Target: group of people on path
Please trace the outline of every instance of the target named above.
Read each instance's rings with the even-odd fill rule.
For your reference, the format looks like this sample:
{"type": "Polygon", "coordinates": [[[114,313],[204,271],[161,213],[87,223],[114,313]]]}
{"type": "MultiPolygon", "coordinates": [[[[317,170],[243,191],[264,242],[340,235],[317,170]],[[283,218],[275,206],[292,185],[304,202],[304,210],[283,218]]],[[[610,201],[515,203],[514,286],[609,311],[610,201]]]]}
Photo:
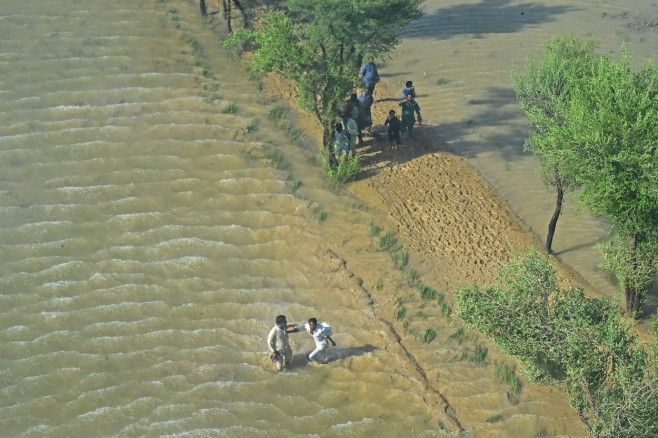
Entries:
{"type": "MultiPolygon", "coordinates": [[[[333,152],[336,158],[349,158],[350,153],[353,159],[356,155],[357,139],[360,145],[363,141],[362,130],[370,130],[373,123],[371,109],[374,102],[373,94],[376,85],[380,80],[376,65],[371,57],[368,62],[359,70],[359,77],[364,81],[365,90],[359,95],[353,93],[348,100],[342,113],[340,122],[336,123],[334,135],[333,152]]],[[[416,113],[420,122],[422,122],[420,107],[416,101],[416,92],[412,81],[407,81],[402,92],[403,100],[398,104],[401,108],[401,121],[398,117],[395,110],[390,110],[384,125],[388,127],[388,138],[389,148],[394,143],[399,147],[401,143],[401,134],[408,130],[408,138],[413,138],[413,127],[416,122],[416,113]]]]}
{"type": "Polygon", "coordinates": [[[292,359],[292,350],[289,343],[288,334],[305,331],[311,335],[315,342],[315,349],[308,356],[310,363],[319,363],[317,356],[328,347],[330,342],[333,347],[337,345],[331,337],[332,331],[331,327],[326,323],[318,323],[316,318],[311,318],[304,325],[292,324],[288,324],[285,315],[278,315],[275,320],[275,326],[270,330],[267,341],[270,352],[270,358],[275,364],[277,370],[280,371],[284,368],[289,365],[292,359]]]}

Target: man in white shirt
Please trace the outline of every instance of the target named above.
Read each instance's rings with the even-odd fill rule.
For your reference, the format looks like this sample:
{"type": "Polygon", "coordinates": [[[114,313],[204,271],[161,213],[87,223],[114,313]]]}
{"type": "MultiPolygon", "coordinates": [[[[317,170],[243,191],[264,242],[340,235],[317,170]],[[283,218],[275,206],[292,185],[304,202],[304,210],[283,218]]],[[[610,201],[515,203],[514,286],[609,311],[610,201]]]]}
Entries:
{"type": "Polygon", "coordinates": [[[332,346],[337,346],[331,337],[332,331],[331,327],[327,323],[318,324],[316,318],[310,318],[304,326],[293,329],[296,331],[306,330],[314,339],[316,347],[314,351],[310,353],[308,357],[310,361],[315,362],[315,358],[320,352],[325,350],[329,345],[328,341],[331,341],[332,346]]]}
{"type": "Polygon", "coordinates": [[[289,365],[292,358],[292,350],[289,344],[288,334],[299,331],[296,324],[288,325],[285,315],[278,315],[275,320],[276,324],[269,333],[267,340],[269,348],[271,352],[271,358],[273,362],[276,362],[276,370],[281,371],[284,367],[289,365]]]}

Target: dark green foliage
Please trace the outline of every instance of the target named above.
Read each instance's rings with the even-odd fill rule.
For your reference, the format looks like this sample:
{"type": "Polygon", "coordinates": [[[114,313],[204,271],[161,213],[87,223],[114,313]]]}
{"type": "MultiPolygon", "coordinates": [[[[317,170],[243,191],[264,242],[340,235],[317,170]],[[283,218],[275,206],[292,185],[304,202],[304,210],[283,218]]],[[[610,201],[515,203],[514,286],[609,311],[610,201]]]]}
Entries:
{"type": "Polygon", "coordinates": [[[420,285],[419,287],[419,291],[421,296],[424,300],[429,301],[435,299],[437,296],[437,291],[425,285],[420,285]]]}
{"type": "Polygon", "coordinates": [[[425,330],[424,338],[423,338],[425,343],[429,343],[436,338],[436,330],[432,328],[429,328],[425,330]]]}
{"type": "Polygon", "coordinates": [[[594,437],[618,437],[629,438],[658,436],[658,355],[658,344],[650,355],[637,340],[614,302],[606,299],[586,298],[581,290],[562,290],[557,283],[554,269],[539,253],[533,252],[512,262],[499,276],[498,284],[482,289],[476,286],[461,288],[457,294],[459,314],[466,323],[491,337],[502,349],[516,358],[523,364],[525,372],[532,381],[545,383],[558,382],[564,385],[574,406],[594,437]]]}
{"type": "Polygon", "coordinates": [[[329,158],[327,149],[325,148],[323,159],[323,164],[328,177],[332,184],[336,186],[352,181],[356,179],[361,169],[359,157],[339,159],[336,167],[332,168],[329,163],[329,158]]]}

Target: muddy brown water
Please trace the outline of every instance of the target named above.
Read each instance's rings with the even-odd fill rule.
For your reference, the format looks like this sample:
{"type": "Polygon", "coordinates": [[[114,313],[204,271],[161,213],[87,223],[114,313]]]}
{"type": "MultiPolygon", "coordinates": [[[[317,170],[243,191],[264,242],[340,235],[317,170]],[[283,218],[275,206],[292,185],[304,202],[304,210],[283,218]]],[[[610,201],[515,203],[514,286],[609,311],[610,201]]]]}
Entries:
{"type": "MultiPolygon", "coordinates": [[[[493,364],[480,366],[465,359],[478,338],[451,339],[448,319],[435,342],[425,345],[416,338],[398,339],[375,297],[392,289],[391,297],[415,293],[369,234],[374,220],[367,207],[353,197],[327,189],[309,140],[294,141],[266,118],[278,101],[261,93],[233,59],[218,46],[217,35],[201,22],[195,2],[45,0],[37,3],[6,0],[0,9],[0,304],[0,432],[7,437],[56,436],[323,436],[449,436],[459,423],[469,437],[585,436],[584,431],[560,390],[530,385],[517,397],[493,377],[493,364]],[[334,326],[336,343],[323,366],[310,366],[303,357],[313,346],[307,334],[291,335],[295,357],[290,370],[275,374],[268,360],[265,336],[280,312],[299,323],[311,315],[334,326]],[[433,354],[434,362],[424,372],[403,347],[415,342],[414,348],[433,354]],[[354,265],[382,284],[360,282],[349,270],[354,265]],[[207,70],[197,67],[190,41],[198,43],[207,70]],[[273,150],[281,153],[289,169],[272,166],[273,150]],[[448,403],[456,412],[441,413],[448,403]]],[[[600,3],[439,2],[425,3],[426,14],[407,35],[391,61],[381,68],[394,93],[397,80],[415,79],[427,122],[436,128],[442,143],[468,157],[529,223],[545,219],[544,206],[523,202],[525,195],[550,200],[536,180],[531,159],[520,152],[524,131],[522,115],[514,104],[508,80],[509,66],[537,50],[544,36],[568,31],[605,36],[605,44],[616,49],[622,39],[648,56],[656,45],[654,31],[633,29],[636,2],[600,3]]],[[[556,249],[593,266],[596,258],[583,247],[600,238],[605,228],[593,220],[583,227],[581,217],[560,222],[559,233],[573,220],[579,241],[556,235],[556,249]]],[[[641,17],[650,17],[654,7],[644,3],[641,17]]]]}

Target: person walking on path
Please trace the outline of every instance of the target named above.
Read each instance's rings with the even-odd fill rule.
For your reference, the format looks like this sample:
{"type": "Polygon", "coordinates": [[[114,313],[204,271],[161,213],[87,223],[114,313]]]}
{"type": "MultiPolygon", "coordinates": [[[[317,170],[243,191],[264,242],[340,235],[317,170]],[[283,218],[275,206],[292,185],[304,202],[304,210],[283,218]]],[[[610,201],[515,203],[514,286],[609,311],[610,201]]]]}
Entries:
{"type": "Polygon", "coordinates": [[[356,157],[356,150],[357,138],[359,138],[359,131],[358,126],[355,120],[349,114],[345,113],[343,117],[343,131],[347,133],[349,140],[349,149],[352,154],[352,158],[356,157]]]}
{"type": "Polygon", "coordinates": [[[306,330],[314,339],[316,348],[308,355],[308,359],[312,362],[318,362],[315,359],[318,354],[326,349],[331,341],[332,347],[337,345],[331,337],[332,331],[331,327],[326,322],[318,324],[316,318],[310,318],[307,323],[302,326],[295,329],[297,331],[306,330]]]}
{"type": "Polygon", "coordinates": [[[289,344],[288,334],[299,331],[296,324],[288,325],[285,315],[278,315],[275,320],[275,325],[269,333],[267,340],[268,346],[271,353],[271,360],[276,363],[276,368],[279,372],[286,366],[290,364],[292,357],[292,350],[289,344]]]}
{"type": "Polygon", "coordinates": [[[401,146],[400,131],[400,121],[397,116],[395,110],[390,110],[387,118],[384,125],[388,125],[388,140],[389,148],[391,148],[394,140],[397,147],[401,146]]]}
{"type": "Polygon", "coordinates": [[[360,71],[359,76],[363,81],[367,90],[368,88],[372,94],[374,92],[375,86],[380,80],[377,68],[374,62],[374,58],[371,57],[368,63],[362,66],[360,71]]]}
{"type": "Polygon", "coordinates": [[[372,117],[371,108],[374,103],[374,99],[372,95],[372,91],[370,89],[366,89],[362,94],[358,96],[358,101],[360,106],[359,113],[359,119],[358,124],[361,131],[365,128],[369,130],[372,125],[372,117]]]}
{"type": "Polygon", "coordinates": [[[414,112],[418,115],[418,119],[419,123],[423,121],[420,112],[420,108],[418,104],[414,101],[411,93],[408,93],[404,101],[400,102],[399,104],[402,108],[402,121],[401,134],[407,129],[409,130],[408,138],[413,138],[413,127],[416,121],[414,112]]]}

